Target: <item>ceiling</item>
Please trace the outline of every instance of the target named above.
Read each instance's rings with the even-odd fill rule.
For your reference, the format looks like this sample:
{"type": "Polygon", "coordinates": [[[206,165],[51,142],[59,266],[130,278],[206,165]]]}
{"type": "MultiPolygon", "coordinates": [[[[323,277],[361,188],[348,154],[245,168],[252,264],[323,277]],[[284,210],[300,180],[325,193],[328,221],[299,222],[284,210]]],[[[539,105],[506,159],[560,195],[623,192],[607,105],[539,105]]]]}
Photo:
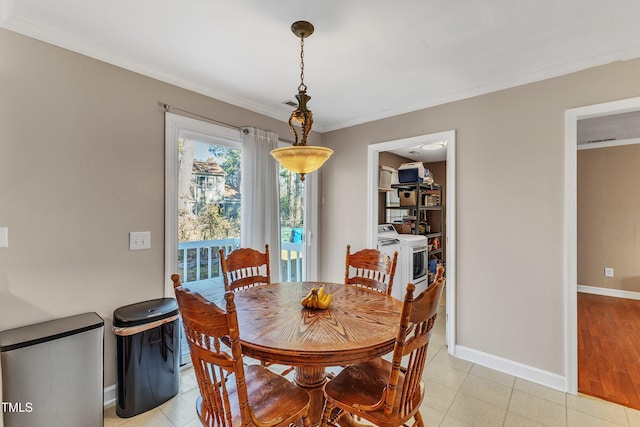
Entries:
{"type": "Polygon", "coordinates": [[[424,144],[419,144],[415,146],[393,149],[387,151],[414,161],[419,161],[423,163],[431,163],[435,162],[446,161],[447,157],[447,147],[446,143],[442,144],[438,143],[428,143],[424,144]],[[423,147],[430,147],[426,149],[423,147]]]}
{"type": "Polygon", "coordinates": [[[617,141],[635,139],[640,138],[640,111],[633,111],[629,112],[602,116],[579,120],[577,124],[577,145],[594,143],[599,144],[612,141],[617,141]]]}
{"type": "Polygon", "coordinates": [[[314,23],[315,33],[305,41],[305,77],[317,131],[324,132],[568,73],[618,60],[640,57],[640,1],[559,0],[327,0],[323,1],[259,0],[134,0],[87,1],[83,0],[0,0],[0,26],[277,119],[287,120],[292,108],[282,103],[293,100],[299,83],[299,40],[289,31],[292,22],[303,19],[314,23]]]}

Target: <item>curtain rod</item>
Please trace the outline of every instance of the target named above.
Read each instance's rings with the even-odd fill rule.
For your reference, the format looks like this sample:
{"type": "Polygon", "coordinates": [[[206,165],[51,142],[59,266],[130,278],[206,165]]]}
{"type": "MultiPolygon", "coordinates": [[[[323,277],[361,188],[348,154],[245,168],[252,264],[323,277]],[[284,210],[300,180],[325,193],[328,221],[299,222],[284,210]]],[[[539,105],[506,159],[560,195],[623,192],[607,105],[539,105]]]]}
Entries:
{"type": "MultiPolygon", "coordinates": [[[[185,115],[195,117],[216,124],[223,126],[241,131],[246,135],[249,131],[244,127],[240,127],[232,125],[209,118],[189,111],[178,108],[162,102],[159,102],[159,105],[166,111],[177,111],[185,115]]],[[[278,139],[283,142],[293,144],[294,142],[290,140],[283,139],[278,136],[278,139]]]]}
{"type": "Polygon", "coordinates": [[[212,119],[192,112],[175,107],[165,103],[159,102],[159,104],[163,107],[165,111],[169,112],[170,111],[176,111],[188,116],[196,117],[207,121],[216,124],[227,127],[233,129],[241,131],[245,134],[247,134],[248,130],[241,127],[236,126],[232,125],[212,119]]]}

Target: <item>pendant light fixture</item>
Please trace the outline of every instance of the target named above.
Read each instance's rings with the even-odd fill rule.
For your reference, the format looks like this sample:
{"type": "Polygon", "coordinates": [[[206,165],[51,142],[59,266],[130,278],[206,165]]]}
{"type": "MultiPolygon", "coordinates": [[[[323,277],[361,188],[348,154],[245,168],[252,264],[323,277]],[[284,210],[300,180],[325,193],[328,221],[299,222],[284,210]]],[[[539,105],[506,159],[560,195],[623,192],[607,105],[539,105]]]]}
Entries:
{"type": "Polygon", "coordinates": [[[333,150],[325,147],[307,145],[307,137],[311,130],[313,122],[312,112],[307,108],[307,104],[311,97],[306,94],[307,87],[304,82],[304,39],[312,34],[314,30],[313,25],[306,21],[297,21],[292,24],[291,29],[294,34],[300,38],[300,83],[296,97],[298,101],[298,108],[290,114],[289,125],[295,137],[295,141],[292,146],[272,150],[271,154],[286,169],[299,175],[303,182],[306,174],[314,171],[321,167],[328,158],[333,154],[333,150]]]}

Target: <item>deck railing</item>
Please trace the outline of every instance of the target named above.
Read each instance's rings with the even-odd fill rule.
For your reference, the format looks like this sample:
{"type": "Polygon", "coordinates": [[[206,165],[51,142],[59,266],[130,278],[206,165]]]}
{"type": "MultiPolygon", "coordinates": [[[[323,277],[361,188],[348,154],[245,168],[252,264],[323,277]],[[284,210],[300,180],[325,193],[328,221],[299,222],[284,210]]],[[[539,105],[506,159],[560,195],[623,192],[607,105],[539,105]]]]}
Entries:
{"type": "Polygon", "coordinates": [[[302,281],[302,275],[303,253],[304,243],[281,242],[281,281],[291,282],[296,281],[302,281]]]}
{"type": "MultiPolygon", "coordinates": [[[[183,283],[194,283],[206,281],[217,283],[223,282],[220,264],[219,249],[224,249],[225,255],[240,246],[240,238],[208,240],[186,242],[178,242],[178,261],[181,278],[183,283]]],[[[281,281],[302,281],[303,243],[281,242],[281,281]]],[[[269,254],[274,258],[274,253],[269,254]]]]}

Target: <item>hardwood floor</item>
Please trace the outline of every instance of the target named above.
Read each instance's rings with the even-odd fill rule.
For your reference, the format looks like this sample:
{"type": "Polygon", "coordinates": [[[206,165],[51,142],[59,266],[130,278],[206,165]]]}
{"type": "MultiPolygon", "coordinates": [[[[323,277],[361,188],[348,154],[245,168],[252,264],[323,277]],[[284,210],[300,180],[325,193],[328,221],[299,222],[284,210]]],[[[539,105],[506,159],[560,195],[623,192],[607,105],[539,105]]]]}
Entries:
{"type": "Polygon", "coordinates": [[[637,409],[640,409],[640,301],[582,293],[578,293],[578,388],[579,392],[637,409]]]}

